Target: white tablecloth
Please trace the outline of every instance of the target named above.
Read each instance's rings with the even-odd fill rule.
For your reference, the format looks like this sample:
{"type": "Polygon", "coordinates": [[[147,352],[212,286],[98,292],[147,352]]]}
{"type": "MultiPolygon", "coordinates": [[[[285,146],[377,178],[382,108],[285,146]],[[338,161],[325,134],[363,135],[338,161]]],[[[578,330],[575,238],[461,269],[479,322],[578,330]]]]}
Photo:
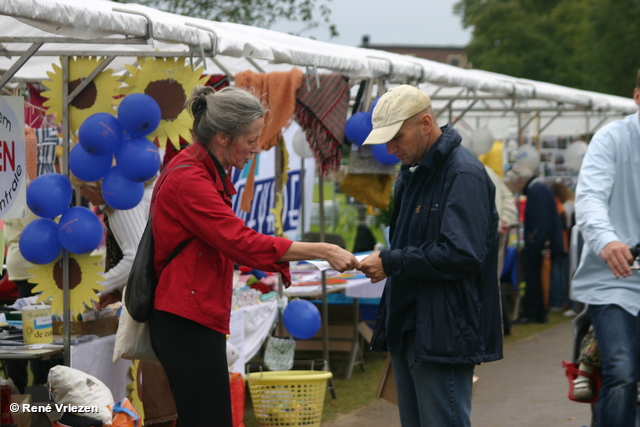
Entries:
{"type": "Polygon", "coordinates": [[[129,392],[126,388],[132,381],[129,373],[129,369],[132,364],[131,360],[120,359],[115,363],[112,362],[113,352],[115,341],[115,335],[109,335],[84,343],[71,346],[71,367],[80,370],[96,377],[107,385],[111,391],[115,402],[118,402],[128,396],[129,392]]]}
{"type": "MultiPolygon", "coordinates": [[[[71,367],[75,368],[94,376],[104,382],[110,389],[116,402],[128,396],[129,392],[126,388],[132,381],[128,371],[133,361],[122,359],[113,364],[112,360],[115,341],[115,335],[104,336],[91,341],[71,346],[71,367]]],[[[272,300],[256,305],[232,311],[231,316],[232,329],[230,338],[232,342],[238,338],[242,341],[242,354],[238,362],[238,366],[234,366],[234,372],[244,373],[244,363],[252,358],[258,351],[271,330],[272,325],[276,319],[278,305],[276,298],[272,300]]]]}
{"type": "Polygon", "coordinates": [[[345,292],[347,297],[360,298],[381,298],[386,281],[386,279],[376,283],[372,283],[370,279],[366,278],[354,279],[348,281],[345,292]]]}

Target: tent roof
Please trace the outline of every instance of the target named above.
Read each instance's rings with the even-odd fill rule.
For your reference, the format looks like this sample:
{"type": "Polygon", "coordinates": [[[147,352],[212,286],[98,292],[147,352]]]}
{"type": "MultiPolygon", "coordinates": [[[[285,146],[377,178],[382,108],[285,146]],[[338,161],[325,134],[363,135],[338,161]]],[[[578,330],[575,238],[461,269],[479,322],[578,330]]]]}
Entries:
{"type": "Polygon", "coordinates": [[[9,70],[16,62],[16,57],[40,40],[47,42],[14,74],[17,79],[45,79],[53,58],[62,54],[118,56],[109,67],[122,71],[126,62],[132,63],[131,56],[156,55],[206,57],[207,73],[222,72],[233,74],[257,66],[267,71],[289,69],[293,66],[316,67],[322,72],[332,71],[342,73],[353,79],[382,78],[392,83],[423,83],[419,86],[434,97],[434,106],[471,114],[484,114],[488,111],[577,111],[581,114],[622,115],[638,111],[632,99],[581,90],[477,70],[464,69],[419,58],[376,50],[338,45],[243,25],[217,22],[171,14],[135,4],[124,4],[98,0],[2,0],[0,7],[0,70],[9,70]]]}

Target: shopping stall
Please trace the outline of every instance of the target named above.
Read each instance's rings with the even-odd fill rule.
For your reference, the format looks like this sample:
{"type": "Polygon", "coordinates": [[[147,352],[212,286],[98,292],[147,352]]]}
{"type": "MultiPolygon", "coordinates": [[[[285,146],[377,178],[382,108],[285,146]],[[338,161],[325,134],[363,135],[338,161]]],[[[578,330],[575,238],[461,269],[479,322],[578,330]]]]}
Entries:
{"type": "MultiPolygon", "coordinates": [[[[200,81],[201,76],[207,76],[207,82],[232,84],[248,77],[246,72],[271,76],[272,72],[300,73],[302,77],[296,91],[329,91],[329,83],[347,89],[346,114],[369,110],[374,99],[389,87],[405,83],[415,85],[430,95],[439,121],[454,123],[457,128],[469,132],[488,127],[496,139],[513,139],[519,145],[529,137],[538,140],[545,134],[588,134],[610,121],[636,111],[637,107],[631,99],[574,89],[477,70],[463,69],[427,60],[376,50],[337,45],[237,24],[217,22],[171,14],[138,5],[95,0],[4,0],[0,5],[0,95],[15,95],[16,84],[49,81],[59,82],[58,117],[62,123],[62,159],[67,158],[81,115],[77,114],[84,90],[93,90],[97,99],[106,84],[97,79],[126,81],[129,87],[143,84],[142,90],[148,89],[154,82],[163,81],[185,85],[200,81]],[[92,63],[83,68],[77,65],[88,57],[92,63]],[[182,81],[180,76],[197,75],[195,79],[182,81]]],[[[235,176],[236,184],[251,186],[253,198],[248,201],[248,211],[233,205],[251,226],[263,232],[282,233],[294,237],[306,231],[299,200],[305,198],[295,187],[296,182],[313,183],[314,171],[322,178],[340,165],[342,142],[312,146],[314,161],[297,158],[290,163],[300,166],[286,174],[283,152],[292,152],[291,136],[285,136],[289,149],[277,146],[260,161],[273,165],[273,178],[262,176],[255,170],[235,176]],[[271,185],[279,187],[284,200],[267,197],[271,185]],[[265,219],[280,202],[275,223],[265,219]],[[306,178],[299,173],[304,169],[310,174],[306,178]]],[[[177,112],[174,127],[169,126],[156,136],[161,147],[180,146],[180,138],[188,142],[190,138],[188,123],[181,127],[177,112]]],[[[69,318],[69,255],[64,251],[63,281],[65,323],[69,318]]],[[[65,329],[65,356],[69,362],[69,325],[65,329]]],[[[63,161],[63,173],[68,175],[68,165],[63,161]]],[[[112,100],[113,92],[105,95],[112,100]]]]}

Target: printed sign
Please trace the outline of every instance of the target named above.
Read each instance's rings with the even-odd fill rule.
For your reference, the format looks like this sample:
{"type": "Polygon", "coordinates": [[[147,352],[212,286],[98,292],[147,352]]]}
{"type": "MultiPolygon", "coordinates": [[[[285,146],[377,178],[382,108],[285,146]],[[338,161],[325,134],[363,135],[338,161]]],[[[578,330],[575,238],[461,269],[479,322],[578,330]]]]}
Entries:
{"type": "MultiPolygon", "coordinates": [[[[309,230],[311,215],[311,207],[315,178],[315,162],[313,158],[304,159],[304,192],[305,200],[301,201],[301,173],[303,159],[294,151],[292,141],[294,133],[300,128],[295,122],[283,134],[289,157],[289,164],[288,179],[283,190],[283,202],[282,219],[285,236],[298,241],[303,233],[300,229],[302,212],[304,212],[304,219],[305,231],[309,230]]],[[[246,213],[240,209],[240,202],[246,180],[246,176],[250,168],[250,163],[241,170],[234,170],[232,178],[235,187],[238,192],[233,201],[233,208],[237,216],[244,220],[246,225],[263,234],[271,235],[275,234],[275,220],[272,212],[275,202],[275,148],[261,152],[256,167],[254,194],[250,212],[246,213]]]]}
{"type": "Polygon", "coordinates": [[[7,96],[0,96],[0,219],[21,218],[26,216],[26,165],[25,148],[24,101],[23,97],[7,96]]]}

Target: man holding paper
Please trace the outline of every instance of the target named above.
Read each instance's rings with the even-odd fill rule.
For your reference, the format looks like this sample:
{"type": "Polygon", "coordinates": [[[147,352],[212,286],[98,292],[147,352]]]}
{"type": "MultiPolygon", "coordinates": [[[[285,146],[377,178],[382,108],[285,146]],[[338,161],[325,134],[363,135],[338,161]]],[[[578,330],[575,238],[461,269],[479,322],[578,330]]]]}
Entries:
{"type": "Polygon", "coordinates": [[[390,249],[376,252],[361,262],[361,269],[374,283],[388,277],[382,297],[371,348],[378,351],[390,350],[402,426],[470,426],[472,380],[475,364],[502,359],[502,340],[500,298],[497,276],[498,215],[494,203],[495,189],[482,164],[473,153],[460,145],[461,137],[451,125],[438,127],[429,96],[412,86],[402,85],[390,90],[381,97],[373,112],[373,129],[364,144],[387,144],[387,152],[399,157],[403,163],[395,187],[394,211],[390,232],[390,249]]]}

